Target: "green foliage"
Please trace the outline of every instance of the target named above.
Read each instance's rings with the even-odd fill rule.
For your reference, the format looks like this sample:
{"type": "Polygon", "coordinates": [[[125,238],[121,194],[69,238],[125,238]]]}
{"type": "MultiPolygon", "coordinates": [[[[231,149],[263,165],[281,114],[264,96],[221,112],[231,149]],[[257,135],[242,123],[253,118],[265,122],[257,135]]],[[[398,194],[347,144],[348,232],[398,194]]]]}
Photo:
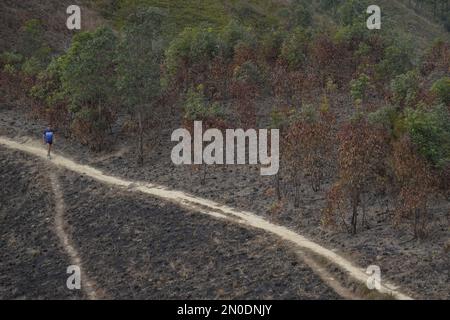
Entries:
{"type": "Polygon", "coordinates": [[[285,60],[290,68],[297,69],[301,67],[305,64],[307,57],[307,51],[310,40],[310,36],[304,29],[296,28],[291,32],[289,37],[284,41],[281,51],[281,58],[285,60]]]}
{"type": "Polygon", "coordinates": [[[17,42],[17,52],[4,52],[1,56],[1,60],[2,64],[10,64],[17,70],[21,70],[26,77],[35,76],[40,72],[44,70],[50,61],[51,49],[47,44],[44,38],[45,31],[40,21],[36,19],[32,19],[25,22],[20,31],[17,42]]]}
{"type": "Polygon", "coordinates": [[[277,108],[273,108],[271,112],[270,117],[270,127],[274,129],[279,129],[284,131],[290,124],[291,123],[291,119],[290,115],[294,112],[296,111],[292,110],[289,110],[284,112],[277,108]]]}
{"type": "Polygon", "coordinates": [[[367,90],[369,87],[370,78],[365,74],[361,74],[357,79],[353,79],[350,83],[350,92],[353,99],[357,101],[358,100],[362,101],[365,98],[367,90]]]}
{"type": "Polygon", "coordinates": [[[447,14],[447,15],[443,17],[443,19],[444,25],[447,31],[450,32],[450,12],[448,13],[447,14]]]}
{"type": "Polygon", "coordinates": [[[288,22],[288,27],[289,29],[298,27],[302,28],[306,28],[312,25],[312,14],[310,8],[306,6],[305,1],[298,0],[293,1],[288,9],[289,10],[289,14],[287,18],[288,22]]]}
{"type": "Polygon", "coordinates": [[[8,51],[4,51],[0,56],[0,64],[3,65],[18,65],[22,63],[23,61],[23,57],[21,54],[13,52],[8,51]]]}
{"type": "Polygon", "coordinates": [[[335,0],[320,0],[318,2],[319,4],[319,8],[322,10],[336,12],[337,8],[338,8],[339,2],[335,0]]]}
{"type": "Polygon", "coordinates": [[[369,124],[374,125],[379,125],[390,133],[392,134],[396,122],[398,118],[398,113],[396,108],[392,106],[388,105],[380,108],[373,112],[369,113],[367,117],[369,124]]]}
{"type": "Polygon", "coordinates": [[[319,116],[318,113],[317,109],[312,105],[310,104],[306,104],[304,105],[303,105],[300,113],[299,114],[299,118],[308,123],[313,123],[317,121],[319,116]]]}
{"type": "Polygon", "coordinates": [[[151,104],[153,99],[159,96],[161,90],[160,79],[160,64],[163,52],[161,34],[161,27],[163,16],[159,10],[150,8],[139,12],[131,16],[125,26],[122,38],[118,48],[117,67],[117,87],[125,105],[130,108],[142,107],[151,104]]]}
{"type": "Polygon", "coordinates": [[[15,65],[7,64],[5,66],[4,64],[3,72],[5,72],[7,74],[11,76],[15,74],[17,71],[15,67],[13,66],[15,65]]]}
{"type": "Polygon", "coordinates": [[[42,47],[34,53],[34,55],[26,59],[22,65],[21,69],[25,76],[37,76],[41,71],[45,70],[50,60],[51,49],[48,47],[42,47]]]}
{"type": "Polygon", "coordinates": [[[273,32],[268,32],[261,36],[261,45],[265,58],[275,60],[280,56],[282,46],[288,34],[282,30],[277,30],[273,32]]]}
{"type": "Polygon", "coordinates": [[[164,10],[167,14],[167,25],[162,29],[165,36],[173,37],[189,27],[198,27],[204,25],[208,25],[219,29],[227,24],[232,20],[236,20],[245,25],[260,28],[266,29],[275,25],[278,21],[276,14],[279,8],[285,5],[269,0],[234,0],[230,1],[214,0],[192,0],[190,1],[178,0],[93,0],[101,10],[104,16],[113,18],[116,26],[121,27],[125,24],[128,16],[139,8],[144,7],[155,7],[164,10]]]}
{"type": "Polygon", "coordinates": [[[416,100],[419,88],[419,79],[417,71],[414,70],[398,76],[391,81],[391,89],[393,93],[393,99],[396,104],[401,106],[405,105],[409,105],[416,100]]]}
{"type": "Polygon", "coordinates": [[[265,78],[263,73],[261,69],[254,62],[250,61],[246,61],[241,65],[237,67],[234,71],[233,76],[235,80],[247,83],[254,84],[258,86],[263,86],[265,82],[265,78]]]}
{"type": "Polygon", "coordinates": [[[22,66],[22,71],[26,77],[27,75],[28,77],[37,75],[40,71],[42,71],[44,67],[38,59],[34,57],[27,59],[23,65],[22,66]]]}
{"type": "Polygon", "coordinates": [[[200,85],[195,89],[189,89],[186,95],[185,104],[184,111],[185,109],[185,119],[191,121],[213,119],[221,118],[223,113],[221,106],[217,103],[209,103],[205,97],[203,93],[204,86],[200,85]]]}
{"type": "Polygon", "coordinates": [[[206,61],[210,61],[214,56],[218,55],[220,47],[217,32],[210,27],[196,27],[194,28],[187,28],[180,33],[170,44],[165,54],[166,60],[166,67],[169,75],[174,75],[184,63],[191,64],[202,63],[206,61]]]}
{"type": "Polygon", "coordinates": [[[365,22],[365,16],[366,10],[369,4],[367,0],[346,0],[343,4],[339,6],[338,10],[338,14],[341,24],[345,26],[348,26],[361,23],[361,21],[365,22]]]}
{"type": "Polygon", "coordinates": [[[438,80],[432,85],[431,92],[435,94],[441,103],[448,105],[450,105],[450,77],[444,77],[438,80]]]}
{"type": "Polygon", "coordinates": [[[41,22],[37,19],[32,19],[25,22],[24,26],[22,28],[21,33],[19,37],[19,52],[24,56],[28,58],[32,57],[33,55],[45,45],[44,36],[44,29],[41,22]]]}
{"type": "Polygon", "coordinates": [[[406,72],[411,68],[413,64],[411,55],[413,51],[411,42],[407,41],[403,41],[398,39],[395,43],[387,47],[384,51],[383,59],[377,66],[377,72],[380,77],[386,79],[392,78],[398,75],[406,72]]]}
{"type": "Polygon", "coordinates": [[[234,49],[238,44],[243,43],[247,44],[252,47],[254,47],[256,43],[256,38],[253,31],[250,27],[246,27],[239,23],[235,20],[231,20],[220,32],[219,37],[219,41],[218,45],[220,46],[220,53],[226,57],[231,58],[234,52],[234,49]]]}
{"type": "Polygon", "coordinates": [[[61,58],[62,84],[64,89],[69,98],[71,104],[75,111],[84,106],[95,107],[103,105],[104,106],[113,101],[115,89],[115,67],[114,58],[116,51],[116,38],[112,30],[106,27],[97,29],[93,32],[83,32],[74,36],[71,46],[65,55],[61,58]]]}
{"type": "Polygon", "coordinates": [[[40,72],[37,77],[35,85],[31,88],[30,92],[30,96],[42,102],[46,108],[53,108],[61,103],[65,100],[65,96],[62,89],[61,78],[61,58],[54,58],[50,63],[45,70],[40,72]]]}
{"type": "Polygon", "coordinates": [[[406,108],[402,125],[411,138],[414,144],[417,146],[419,153],[438,167],[444,167],[450,163],[450,114],[448,108],[442,105],[437,105],[427,110],[422,106],[416,109],[406,108]]]}

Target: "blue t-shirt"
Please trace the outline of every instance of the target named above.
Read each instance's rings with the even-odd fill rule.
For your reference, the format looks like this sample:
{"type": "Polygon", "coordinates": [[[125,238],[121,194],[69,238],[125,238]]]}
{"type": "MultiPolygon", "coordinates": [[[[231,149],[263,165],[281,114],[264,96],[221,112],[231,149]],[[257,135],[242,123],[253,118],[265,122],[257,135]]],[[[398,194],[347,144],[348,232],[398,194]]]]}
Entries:
{"type": "Polygon", "coordinates": [[[52,143],[53,137],[54,134],[52,130],[48,129],[47,128],[44,132],[44,136],[46,143],[52,143]]]}

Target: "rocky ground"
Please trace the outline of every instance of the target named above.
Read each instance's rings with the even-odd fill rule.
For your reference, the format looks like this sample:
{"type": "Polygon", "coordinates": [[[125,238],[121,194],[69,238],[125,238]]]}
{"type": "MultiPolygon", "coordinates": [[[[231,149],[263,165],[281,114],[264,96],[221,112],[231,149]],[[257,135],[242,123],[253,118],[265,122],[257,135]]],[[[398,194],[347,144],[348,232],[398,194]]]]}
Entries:
{"type": "MultiPolygon", "coordinates": [[[[124,135],[118,135],[116,143],[112,151],[101,154],[92,154],[87,148],[59,136],[56,145],[57,151],[82,163],[88,163],[109,173],[131,179],[150,181],[179,189],[242,209],[250,210],[272,221],[289,227],[321,244],[338,252],[363,267],[375,264],[380,266],[384,279],[388,279],[399,285],[407,293],[417,298],[450,299],[449,279],[450,267],[450,255],[445,249],[449,239],[450,204],[448,200],[440,199],[434,202],[431,208],[432,216],[428,239],[421,241],[413,240],[408,224],[394,227],[391,216],[381,208],[374,206],[369,207],[369,229],[361,229],[357,236],[352,236],[341,230],[322,228],[320,222],[320,211],[324,204],[324,192],[314,193],[306,185],[302,193],[302,202],[299,208],[294,208],[291,201],[287,198],[279,207],[272,190],[273,178],[260,176],[258,167],[244,166],[208,167],[205,181],[202,185],[202,173],[187,166],[173,166],[170,160],[170,151],[174,144],[170,142],[171,128],[162,132],[160,144],[148,152],[144,167],[137,166],[133,152],[134,143],[124,135]]],[[[12,108],[4,108],[0,113],[0,134],[12,137],[35,136],[38,140],[44,124],[24,116],[12,108]]]]}

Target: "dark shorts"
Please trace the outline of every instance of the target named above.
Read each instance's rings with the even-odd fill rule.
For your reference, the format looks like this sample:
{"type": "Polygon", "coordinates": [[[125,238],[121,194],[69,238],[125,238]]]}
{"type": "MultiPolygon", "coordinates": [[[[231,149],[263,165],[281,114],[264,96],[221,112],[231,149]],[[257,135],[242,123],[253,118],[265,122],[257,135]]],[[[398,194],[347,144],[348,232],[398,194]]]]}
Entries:
{"type": "Polygon", "coordinates": [[[52,145],[52,141],[50,140],[51,141],[46,141],[46,144],[52,145]]]}

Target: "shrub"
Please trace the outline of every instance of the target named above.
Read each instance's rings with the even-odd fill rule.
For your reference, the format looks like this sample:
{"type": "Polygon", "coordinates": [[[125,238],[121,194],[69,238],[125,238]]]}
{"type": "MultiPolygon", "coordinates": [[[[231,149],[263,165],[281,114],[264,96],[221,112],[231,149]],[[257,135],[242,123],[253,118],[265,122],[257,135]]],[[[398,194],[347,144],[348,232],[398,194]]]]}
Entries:
{"type": "Polygon", "coordinates": [[[350,93],[352,97],[355,101],[361,101],[365,100],[369,86],[369,84],[370,78],[365,74],[361,74],[357,79],[353,79],[350,83],[350,93]]]}
{"type": "Polygon", "coordinates": [[[385,48],[383,58],[377,66],[376,68],[379,78],[386,79],[390,79],[400,74],[407,72],[412,66],[412,60],[411,55],[413,51],[411,42],[403,40],[397,39],[396,38],[395,43],[385,48]]]}
{"type": "Polygon", "coordinates": [[[253,33],[251,28],[244,26],[240,24],[235,20],[231,20],[220,32],[218,36],[219,37],[218,41],[220,42],[216,45],[220,45],[220,54],[224,56],[226,59],[230,59],[233,57],[234,49],[239,43],[244,43],[253,47],[256,45],[256,39],[253,33]]]}
{"type": "Polygon", "coordinates": [[[289,9],[288,24],[288,28],[297,28],[295,27],[305,28],[309,27],[312,23],[312,14],[310,9],[305,5],[304,1],[298,0],[292,1],[289,9]]]}
{"type": "Polygon", "coordinates": [[[21,69],[24,75],[28,77],[38,76],[39,72],[40,72],[44,70],[46,66],[40,61],[35,57],[31,57],[24,62],[21,69]]]}
{"type": "Polygon", "coordinates": [[[392,106],[388,105],[380,108],[373,112],[368,114],[368,122],[373,125],[377,125],[381,127],[391,134],[394,132],[394,126],[397,121],[398,117],[398,113],[396,108],[392,106]]]}
{"type": "Polygon", "coordinates": [[[365,21],[365,13],[368,6],[368,1],[364,0],[346,0],[338,7],[338,15],[341,23],[346,26],[354,24],[360,21],[365,21]]]}
{"type": "Polygon", "coordinates": [[[10,65],[15,66],[21,64],[23,61],[23,56],[20,54],[15,52],[5,51],[0,56],[0,61],[1,65],[10,65]]]}
{"type": "Polygon", "coordinates": [[[303,30],[299,28],[295,28],[291,33],[289,37],[283,43],[280,56],[286,63],[291,69],[299,69],[305,64],[307,57],[308,46],[310,38],[308,34],[303,30]]]}
{"type": "Polygon", "coordinates": [[[414,104],[415,100],[416,101],[419,89],[419,82],[418,73],[415,71],[411,71],[400,75],[391,81],[391,89],[393,93],[393,100],[397,105],[402,106],[414,104]]]}
{"type": "Polygon", "coordinates": [[[418,152],[427,159],[434,165],[440,168],[444,167],[450,163],[450,114],[448,108],[442,105],[438,105],[426,110],[423,105],[416,109],[406,108],[404,118],[402,124],[404,128],[411,138],[412,143],[417,146],[418,152]]]}
{"type": "Polygon", "coordinates": [[[450,77],[443,77],[435,82],[432,86],[431,91],[438,99],[440,102],[446,105],[450,105],[450,77]]]}
{"type": "Polygon", "coordinates": [[[217,118],[221,118],[223,111],[218,103],[209,103],[206,99],[203,94],[203,86],[201,85],[194,89],[189,89],[186,95],[184,110],[185,112],[184,118],[189,121],[204,121],[213,119],[217,118]]]}
{"type": "Polygon", "coordinates": [[[31,19],[26,21],[21,30],[19,37],[19,52],[25,57],[30,58],[39,50],[45,45],[44,34],[44,29],[42,24],[40,20],[36,19],[31,19]]]}
{"type": "Polygon", "coordinates": [[[220,46],[219,44],[217,32],[209,27],[196,27],[194,28],[186,28],[176,37],[172,41],[167,49],[165,54],[166,60],[165,64],[169,75],[171,77],[175,76],[180,69],[185,66],[190,66],[194,64],[203,64],[209,61],[214,57],[218,55],[220,46]]]}

